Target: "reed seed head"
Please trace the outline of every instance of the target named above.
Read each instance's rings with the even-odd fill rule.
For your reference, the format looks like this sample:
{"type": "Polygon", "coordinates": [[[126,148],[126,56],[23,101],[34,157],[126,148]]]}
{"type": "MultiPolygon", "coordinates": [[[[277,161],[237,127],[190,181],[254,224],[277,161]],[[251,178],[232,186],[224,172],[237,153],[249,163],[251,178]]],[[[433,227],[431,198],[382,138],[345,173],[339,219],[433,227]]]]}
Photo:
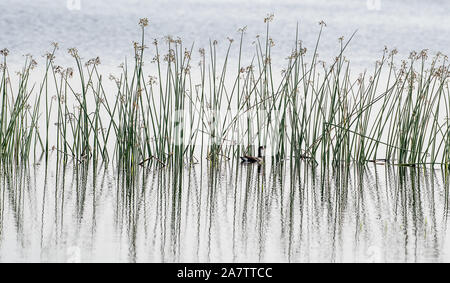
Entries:
{"type": "Polygon", "coordinates": [[[139,26],[141,26],[143,28],[147,26],[148,26],[149,22],[148,18],[141,18],[139,22],[139,26]]]}
{"type": "Polygon", "coordinates": [[[78,49],[76,48],[70,48],[69,47],[68,52],[71,56],[75,58],[79,58],[78,51],[78,49]]]}
{"type": "Polygon", "coordinates": [[[85,65],[86,67],[93,66],[97,66],[101,64],[100,59],[99,57],[95,57],[97,58],[93,58],[89,60],[88,61],[85,65]]]}
{"type": "Polygon", "coordinates": [[[274,15],[272,12],[271,14],[267,14],[267,15],[264,19],[264,23],[268,23],[273,21],[274,17],[274,15]]]}
{"type": "Polygon", "coordinates": [[[238,29],[238,32],[241,33],[245,33],[245,32],[247,28],[247,26],[245,26],[243,27],[238,29]]]}
{"type": "Polygon", "coordinates": [[[5,48],[1,50],[0,51],[0,55],[3,55],[5,57],[9,55],[10,51],[6,48],[5,48]]]}

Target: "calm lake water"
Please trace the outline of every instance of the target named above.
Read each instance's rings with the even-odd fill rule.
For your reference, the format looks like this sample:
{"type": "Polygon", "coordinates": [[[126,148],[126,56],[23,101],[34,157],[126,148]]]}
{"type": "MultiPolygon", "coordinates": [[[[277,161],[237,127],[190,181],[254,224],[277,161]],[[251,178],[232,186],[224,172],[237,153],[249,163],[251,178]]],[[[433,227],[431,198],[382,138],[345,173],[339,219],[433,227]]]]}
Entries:
{"type": "Polygon", "coordinates": [[[151,168],[141,171],[132,180],[107,168],[60,166],[53,160],[50,166],[38,165],[26,168],[2,170],[0,202],[0,261],[101,262],[310,262],[439,262],[450,260],[449,248],[450,236],[447,232],[448,220],[449,180],[441,170],[423,170],[371,165],[361,168],[351,166],[348,170],[321,173],[320,168],[304,164],[292,171],[288,163],[263,167],[224,161],[218,168],[213,168],[206,163],[186,167],[181,174],[168,168],[151,168]]]}
{"type": "MultiPolygon", "coordinates": [[[[420,169],[370,165],[363,168],[351,166],[345,170],[325,171],[305,163],[299,168],[291,168],[289,161],[279,165],[253,166],[241,165],[236,161],[222,162],[219,167],[211,167],[203,157],[200,163],[175,173],[171,168],[151,168],[137,172],[132,177],[119,173],[112,163],[108,167],[87,165],[74,168],[71,164],[64,167],[52,157],[47,165],[43,162],[22,167],[0,169],[0,262],[249,262],[450,262],[450,235],[447,231],[449,204],[449,173],[436,168],[420,169]]],[[[249,61],[255,53],[251,44],[257,34],[265,34],[264,16],[272,12],[276,15],[270,31],[276,44],[272,58],[273,66],[281,68],[294,43],[296,25],[299,24],[301,38],[309,49],[313,49],[320,28],[317,22],[324,20],[327,24],[319,50],[322,59],[332,61],[338,50],[338,37],[358,31],[346,53],[355,71],[370,70],[385,46],[399,49],[401,57],[405,58],[411,50],[429,49],[432,54],[439,51],[450,55],[450,1],[368,1],[364,0],[332,1],[257,1],[192,0],[188,1],[81,0],[79,10],[76,1],[56,0],[0,0],[2,34],[0,40],[0,48],[9,48],[9,64],[16,68],[24,62],[23,54],[32,53],[43,64],[42,54],[49,50],[53,41],[59,42],[62,50],[57,56],[58,64],[73,65],[73,60],[64,50],[76,46],[85,60],[99,55],[106,75],[126,58],[132,58],[132,41],[140,39],[138,18],[149,17],[150,23],[146,37],[162,40],[165,35],[181,36],[188,45],[195,41],[196,49],[208,46],[210,40],[218,39],[224,53],[228,44],[227,37],[238,37],[237,28],[248,26],[244,57],[249,61]]]]}
{"type": "Polygon", "coordinates": [[[2,35],[0,39],[0,48],[10,48],[11,54],[10,63],[22,64],[23,59],[22,55],[30,53],[38,58],[51,48],[50,44],[54,41],[59,42],[63,51],[58,54],[57,58],[61,64],[72,63],[72,58],[65,53],[66,48],[77,47],[85,59],[100,56],[103,65],[115,68],[125,57],[132,58],[132,42],[140,39],[138,24],[138,18],[147,17],[151,20],[147,33],[149,39],[157,38],[161,40],[165,35],[180,36],[189,47],[195,41],[196,48],[207,47],[210,39],[219,41],[224,53],[228,43],[227,37],[238,39],[237,29],[247,25],[247,37],[244,50],[250,57],[254,55],[254,49],[251,44],[257,34],[265,34],[264,17],[269,13],[275,13],[275,19],[272,24],[271,33],[276,45],[272,55],[272,63],[285,62],[284,58],[290,54],[295,38],[296,25],[299,24],[300,37],[309,50],[313,50],[319,29],[318,21],[324,20],[327,24],[319,50],[322,60],[329,61],[334,59],[339,48],[337,39],[341,36],[348,38],[354,31],[358,31],[347,52],[353,67],[360,70],[371,69],[376,59],[380,58],[383,47],[398,48],[401,57],[406,57],[413,50],[429,49],[432,54],[439,51],[450,55],[450,20],[448,16],[450,9],[450,2],[445,0],[426,1],[420,0],[403,1],[397,0],[300,0],[251,0],[247,1],[227,0],[189,0],[185,1],[163,0],[20,0],[0,0],[2,35]]]}

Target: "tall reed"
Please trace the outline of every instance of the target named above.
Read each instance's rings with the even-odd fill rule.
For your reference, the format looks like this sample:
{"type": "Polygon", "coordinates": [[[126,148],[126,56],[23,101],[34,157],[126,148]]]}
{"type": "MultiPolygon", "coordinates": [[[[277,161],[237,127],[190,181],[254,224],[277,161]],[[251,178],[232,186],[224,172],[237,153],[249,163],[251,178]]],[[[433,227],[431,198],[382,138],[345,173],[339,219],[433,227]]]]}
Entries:
{"type": "Polygon", "coordinates": [[[243,154],[255,154],[258,146],[267,146],[271,153],[266,162],[278,162],[289,159],[293,166],[305,161],[326,166],[337,166],[350,163],[382,162],[405,166],[434,165],[448,166],[450,161],[449,122],[450,103],[448,58],[440,52],[430,60],[427,50],[413,53],[397,67],[396,50],[384,49],[381,56],[372,69],[356,76],[352,73],[350,60],[344,54],[355,34],[351,34],[348,40],[339,39],[339,51],[334,60],[326,64],[318,55],[322,36],[326,29],[325,22],[319,22],[318,35],[312,53],[303,45],[298,27],[294,35],[292,53],[287,57],[280,75],[273,65],[271,53],[276,46],[269,34],[273,15],[264,18],[265,36],[257,36],[254,42],[255,53],[251,59],[245,56],[246,28],[238,29],[237,55],[234,40],[230,38],[225,46],[212,39],[207,49],[201,48],[196,53],[194,44],[186,46],[181,39],[167,36],[164,44],[155,39],[150,49],[146,44],[148,19],[140,19],[141,40],[134,43],[134,57],[120,66],[120,74],[108,76],[111,81],[105,80],[99,69],[100,58],[93,58],[84,63],[76,48],[68,49],[75,62],[74,68],[62,68],[54,63],[58,45],[54,44],[51,52],[47,53],[43,76],[38,88],[31,84],[30,73],[36,66],[36,61],[29,56],[13,87],[7,64],[8,49],[1,50],[2,59],[1,72],[0,155],[4,161],[28,161],[33,147],[36,156],[42,152],[47,160],[49,152],[56,151],[63,164],[71,160],[77,164],[88,162],[110,164],[113,160],[120,169],[133,174],[140,167],[149,165],[179,168],[206,159],[213,165],[225,160],[236,159],[243,154]]]}

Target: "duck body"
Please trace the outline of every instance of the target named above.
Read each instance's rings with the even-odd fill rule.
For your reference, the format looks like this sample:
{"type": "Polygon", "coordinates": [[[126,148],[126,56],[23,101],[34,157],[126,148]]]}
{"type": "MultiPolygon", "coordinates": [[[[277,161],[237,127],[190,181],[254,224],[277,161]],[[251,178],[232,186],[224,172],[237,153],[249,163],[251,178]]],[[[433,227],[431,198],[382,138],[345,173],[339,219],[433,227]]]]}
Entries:
{"type": "Polygon", "coordinates": [[[256,157],[245,155],[239,158],[243,161],[241,162],[248,163],[259,163],[263,162],[263,158],[261,157],[256,157]]]}
{"type": "Polygon", "coordinates": [[[264,152],[265,148],[264,146],[260,146],[258,149],[258,156],[256,157],[248,155],[241,156],[240,159],[241,159],[243,163],[256,163],[260,164],[263,163],[264,159],[264,152]]]}

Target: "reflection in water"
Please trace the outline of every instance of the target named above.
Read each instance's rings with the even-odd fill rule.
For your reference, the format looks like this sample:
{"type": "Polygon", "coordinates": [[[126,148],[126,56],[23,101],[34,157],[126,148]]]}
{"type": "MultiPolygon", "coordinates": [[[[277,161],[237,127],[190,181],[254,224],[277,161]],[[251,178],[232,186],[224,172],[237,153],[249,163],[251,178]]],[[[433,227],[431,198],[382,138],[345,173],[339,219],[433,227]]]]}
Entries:
{"type": "Polygon", "coordinates": [[[445,171],[383,166],[349,167],[328,171],[305,164],[292,165],[287,163],[262,167],[243,165],[230,161],[213,168],[204,163],[183,168],[182,173],[172,168],[142,168],[135,178],[100,166],[64,166],[56,162],[54,168],[39,165],[19,168],[3,166],[1,173],[0,204],[0,261],[44,261],[69,262],[88,261],[161,262],[268,262],[359,262],[450,261],[449,255],[445,253],[448,244],[447,227],[449,181],[445,171]]]}

